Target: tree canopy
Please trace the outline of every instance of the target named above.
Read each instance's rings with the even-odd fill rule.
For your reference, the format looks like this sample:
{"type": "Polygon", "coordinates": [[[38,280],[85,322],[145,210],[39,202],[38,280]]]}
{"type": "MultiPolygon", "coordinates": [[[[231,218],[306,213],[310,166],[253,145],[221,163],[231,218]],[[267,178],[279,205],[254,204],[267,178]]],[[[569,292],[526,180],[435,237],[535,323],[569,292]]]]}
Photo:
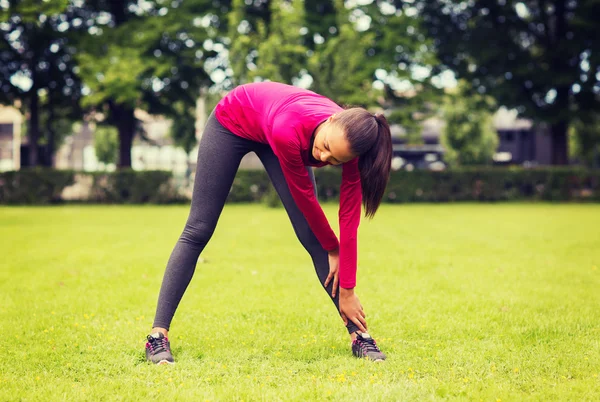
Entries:
{"type": "Polygon", "coordinates": [[[423,0],[417,2],[428,36],[433,38],[438,56],[444,64],[469,81],[481,93],[490,94],[502,105],[516,109],[523,115],[536,121],[550,123],[553,144],[552,159],[555,164],[567,164],[567,129],[575,114],[600,110],[600,37],[597,19],[600,14],[600,3],[593,1],[559,0],[535,1],[497,0],[483,0],[472,2],[459,2],[423,0]]]}
{"type": "MultiPolygon", "coordinates": [[[[489,0],[452,2],[447,0],[415,0],[407,1],[281,0],[251,1],[239,0],[47,0],[0,0],[0,104],[19,104],[28,121],[27,134],[31,145],[30,164],[38,164],[37,143],[44,142],[51,153],[66,127],[90,110],[102,125],[115,126],[119,135],[119,167],[131,167],[131,146],[140,126],[133,111],[139,109],[173,118],[172,134],[176,143],[189,151],[195,142],[195,103],[201,94],[215,98],[239,84],[266,79],[310,88],[342,104],[385,110],[389,121],[404,126],[410,144],[421,141],[421,122],[442,108],[447,88],[455,84],[455,75],[479,95],[491,96],[498,105],[516,109],[524,116],[550,125],[553,144],[553,163],[567,163],[569,126],[581,149],[597,145],[595,129],[585,129],[587,122],[598,122],[600,87],[600,26],[595,19],[600,13],[600,3],[592,1],[560,0],[535,1],[489,0]]],[[[460,102],[453,109],[445,106],[446,115],[457,117],[477,105],[460,102]]],[[[590,160],[592,154],[579,150],[580,159],[590,160]]]]}

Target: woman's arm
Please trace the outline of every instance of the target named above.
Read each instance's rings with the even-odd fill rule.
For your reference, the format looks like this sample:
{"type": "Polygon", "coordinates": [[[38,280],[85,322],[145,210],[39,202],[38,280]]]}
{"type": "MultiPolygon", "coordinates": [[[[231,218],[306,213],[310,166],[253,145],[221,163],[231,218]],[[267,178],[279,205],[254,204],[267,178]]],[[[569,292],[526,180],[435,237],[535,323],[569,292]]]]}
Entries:
{"type": "Polygon", "coordinates": [[[340,189],[340,205],[339,214],[340,236],[340,287],[350,289],[356,287],[357,257],[357,235],[360,222],[362,197],[360,176],[358,168],[358,157],[342,165],[342,181],[340,189]]]}
{"type": "Polygon", "coordinates": [[[330,251],[338,249],[339,245],[338,239],[331,228],[327,219],[318,201],[314,192],[314,187],[302,160],[299,140],[295,132],[290,132],[293,128],[288,127],[278,131],[273,137],[272,147],[280,162],[281,167],[292,196],[294,200],[306,219],[311,229],[325,250],[330,251]]]}
{"type": "Polygon", "coordinates": [[[340,250],[339,265],[340,289],[339,298],[340,312],[346,326],[350,320],[363,332],[367,332],[366,316],[359,300],[353,291],[356,284],[357,260],[357,235],[361,214],[362,192],[358,163],[358,158],[342,165],[342,182],[340,190],[340,208],[339,213],[340,235],[340,250]]]}

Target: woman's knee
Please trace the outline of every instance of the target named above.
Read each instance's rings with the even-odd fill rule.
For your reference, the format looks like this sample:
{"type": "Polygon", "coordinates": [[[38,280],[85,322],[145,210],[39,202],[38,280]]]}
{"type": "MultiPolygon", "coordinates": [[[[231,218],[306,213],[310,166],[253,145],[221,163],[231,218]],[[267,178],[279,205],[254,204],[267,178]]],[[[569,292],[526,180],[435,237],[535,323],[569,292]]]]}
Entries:
{"type": "Polygon", "coordinates": [[[215,223],[204,221],[188,221],[186,224],[182,234],[181,239],[191,244],[202,246],[206,245],[212,236],[214,232],[216,225],[215,223]]]}

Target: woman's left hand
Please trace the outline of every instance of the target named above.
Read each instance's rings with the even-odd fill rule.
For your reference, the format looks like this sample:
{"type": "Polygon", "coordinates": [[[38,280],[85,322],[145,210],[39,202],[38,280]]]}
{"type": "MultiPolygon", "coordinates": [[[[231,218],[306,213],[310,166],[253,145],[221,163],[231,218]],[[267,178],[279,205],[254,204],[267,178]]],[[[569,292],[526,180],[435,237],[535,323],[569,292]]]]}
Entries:
{"type": "Polygon", "coordinates": [[[326,288],[332,279],[333,280],[333,284],[331,296],[335,298],[338,290],[339,280],[339,253],[338,249],[328,252],[329,266],[330,270],[327,278],[324,284],[326,288]]]}
{"type": "Polygon", "coordinates": [[[367,332],[367,328],[366,315],[360,302],[353,289],[348,289],[340,288],[340,294],[339,305],[341,316],[346,326],[348,325],[349,321],[353,322],[358,327],[361,332],[367,332]]]}

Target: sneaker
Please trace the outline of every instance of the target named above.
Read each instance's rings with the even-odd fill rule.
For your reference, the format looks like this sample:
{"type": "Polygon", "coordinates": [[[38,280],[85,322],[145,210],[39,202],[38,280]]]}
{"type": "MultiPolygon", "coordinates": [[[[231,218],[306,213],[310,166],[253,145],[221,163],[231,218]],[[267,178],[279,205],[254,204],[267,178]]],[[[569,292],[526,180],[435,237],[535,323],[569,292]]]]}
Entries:
{"type": "Polygon", "coordinates": [[[376,344],[375,340],[367,333],[357,333],[357,337],[352,344],[352,351],[354,355],[359,358],[365,358],[369,359],[373,361],[382,361],[386,359],[385,354],[381,352],[381,351],[376,344]]]}
{"type": "Polygon", "coordinates": [[[155,333],[147,336],[147,342],[145,347],[146,357],[147,361],[157,364],[174,364],[174,359],[171,353],[169,340],[161,333],[155,333]]]}

